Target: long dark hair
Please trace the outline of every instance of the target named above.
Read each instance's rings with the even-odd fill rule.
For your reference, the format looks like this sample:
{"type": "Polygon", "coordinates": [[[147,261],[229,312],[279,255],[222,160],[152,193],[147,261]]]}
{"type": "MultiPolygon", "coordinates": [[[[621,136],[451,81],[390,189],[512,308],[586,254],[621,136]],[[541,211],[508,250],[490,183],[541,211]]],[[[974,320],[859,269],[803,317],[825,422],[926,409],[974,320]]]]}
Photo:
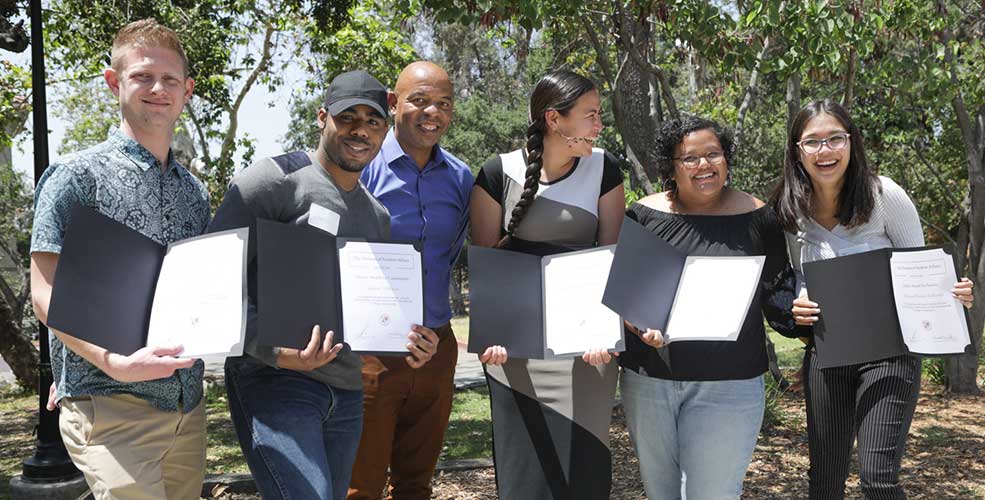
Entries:
{"type": "Polygon", "coordinates": [[[837,218],[840,224],[850,228],[868,222],[875,204],[875,192],[882,187],[876,174],[867,162],[860,130],[843,107],[835,101],[825,99],[812,101],[803,107],[794,118],[788,132],[782,176],[772,194],[770,203],[777,213],[781,223],[787,231],[793,232],[799,229],[797,222],[798,217],[811,215],[813,211],[812,201],[813,187],[812,182],[800,160],[798,142],[808,122],[819,114],[827,114],[837,119],[850,135],[851,152],[843,186],[838,198],[837,218]]]}
{"type": "Polygon", "coordinates": [[[543,76],[536,85],[530,97],[529,114],[529,125],[527,131],[526,154],[527,168],[525,174],[524,188],[520,198],[512,212],[506,231],[506,237],[500,241],[499,247],[506,243],[513,235],[517,227],[526,214],[539,188],[539,181],[543,163],[543,142],[546,131],[546,112],[553,109],[565,117],[581,96],[598,88],[590,79],[568,70],[555,70],[543,76]]]}

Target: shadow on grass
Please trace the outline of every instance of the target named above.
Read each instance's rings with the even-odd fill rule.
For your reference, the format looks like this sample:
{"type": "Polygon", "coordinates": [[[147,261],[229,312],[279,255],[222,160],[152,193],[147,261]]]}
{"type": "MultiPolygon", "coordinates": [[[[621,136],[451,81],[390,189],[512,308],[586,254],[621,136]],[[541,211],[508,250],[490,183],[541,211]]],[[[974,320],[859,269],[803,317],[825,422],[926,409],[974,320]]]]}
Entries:
{"type": "Polygon", "coordinates": [[[460,391],[455,394],[452,411],[445,437],[445,441],[440,460],[452,460],[482,458],[492,458],[492,426],[491,422],[488,391],[485,386],[470,390],[460,391]]]}

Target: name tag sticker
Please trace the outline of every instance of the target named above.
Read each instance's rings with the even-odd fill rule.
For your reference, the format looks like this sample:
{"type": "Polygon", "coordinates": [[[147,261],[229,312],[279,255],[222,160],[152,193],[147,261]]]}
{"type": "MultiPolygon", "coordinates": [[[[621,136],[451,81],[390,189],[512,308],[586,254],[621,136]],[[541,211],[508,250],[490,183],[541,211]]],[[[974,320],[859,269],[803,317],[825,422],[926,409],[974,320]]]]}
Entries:
{"type": "Polygon", "coordinates": [[[312,202],[309,209],[308,220],[309,225],[327,232],[333,235],[337,235],[340,219],[339,214],[327,208],[312,202]]]}

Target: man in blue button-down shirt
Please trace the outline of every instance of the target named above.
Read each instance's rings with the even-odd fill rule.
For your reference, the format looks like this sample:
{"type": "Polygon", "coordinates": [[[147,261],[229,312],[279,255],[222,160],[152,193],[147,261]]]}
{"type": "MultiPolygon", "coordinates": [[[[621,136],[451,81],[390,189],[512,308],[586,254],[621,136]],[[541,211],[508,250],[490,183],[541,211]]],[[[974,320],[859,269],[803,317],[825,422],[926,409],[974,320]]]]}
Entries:
{"type": "MultiPolygon", "coordinates": [[[[193,90],[187,62],[175,32],[149,19],[129,24],[118,32],[113,44],[110,69],[105,70],[105,81],[119,99],[122,117],[119,128],[111,131],[106,141],[49,166],[37,186],[31,250],[31,282],[33,307],[39,320],[46,321],[54,276],[73,205],[80,202],[164,245],[201,234],[209,223],[210,210],[206,188],[176,161],[170,149],[174,126],[193,90]]],[[[148,346],[125,357],[71,336],[71,332],[52,331],[50,342],[52,368],[58,389],[53,399],[61,403],[60,431],[72,461],[82,471],[96,499],[199,499],[205,466],[205,414],[202,399],[203,363],[199,360],[174,358],[181,346],[148,346]]]]}
{"type": "Polygon", "coordinates": [[[347,500],[377,499],[386,481],[387,467],[391,473],[388,497],[402,500],[429,499],[431,494],[431,478],[442,447],[453,396],[453,379],[458,350],[450,325],[449,287],[452,268],[462,248],[467,228],[469,199],[474,179],[468,166],[437,145],[451,122],[454,104],[454,91],[447,73],[437,65],[424,61],[413,63],[403,70],[389,99],[394,126],[385,139],[379,155],[364,169],[361,179],[368,189],[391,213],[391,238],[422,241],[425,278],[425,325],[438,333],[440,340],[437,352],[429,363],[418,369],[410,368],[402,357],[363,356],[364,426],[347,500]]]}

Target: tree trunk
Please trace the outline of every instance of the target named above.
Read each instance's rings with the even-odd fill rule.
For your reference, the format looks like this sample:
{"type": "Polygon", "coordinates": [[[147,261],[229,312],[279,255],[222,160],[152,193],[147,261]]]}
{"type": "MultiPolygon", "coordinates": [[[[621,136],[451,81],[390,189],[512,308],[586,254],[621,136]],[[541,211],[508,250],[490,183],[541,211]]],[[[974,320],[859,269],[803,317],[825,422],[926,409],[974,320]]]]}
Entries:
{"type": "Polygon", "coordinates": [[[845,79],[845,87],[842,101],[842,105],[847,111],[851,111],[854,101],[854,91],[856,78],[858,59],[857,50],[853,45],[850,50],[847,73],[845,79]]]}
{"type": "Polygon", "coordinates": [[[786,91],[785,98],[787,109],[786,130],[790,130],[793,120],[801,107],[801,74],[798,72],[789,76],[786,85],[786,91]]]}
{"type": "Polygon", "coordinates": [[[463,290],[464,278],[464,263],[465,259],[460,258],[453,266],[449,282],[449,288],[450,304],[453,317],[463,316],[467,314],[465,304],[463,290]]]}
{"type": "MultiPolygon", "coordinates": [[[[983,121],[983,109],[979,108],[978,115],[973,120],[968,111],[959,82],[957,65],[953,52],[949,47],[953,35],[946,30],[942,34],[942,43],[946,47],[944,61],[954,94],[952,104],[962,137],[967,164],[970,196],[969,241],[969,258],[967,274],[977,283],[985,283],[985,146],[985,127],[979,126],[983,121]]],[[[970,312],[969,330],[973,349],[972,353],[948,358],[946,364],[948,376],[948,391],[956,393],[980,395],[981,391],[977,385],[978,355],[982,346],[982,337],[985,326],[985,301],[976,300],[970,312]]],[[[937,3],[944,9],[942,2],[937,3]]]]}
{"type": "Polygon", "coordinates": [[[19,385],[25,389],[36,390],[38,383],[38,373],[39,353],[21,327],[17,320],[21,315],[17,313],[25,304],[10,304],[6,299],[0,299],[0,356],[10,367],[19,385]]]}
{"type": "Polygon", "coordinates": [[[656,109],[652,104],[651,90],[663,92],[662,84],[658,79],[656,88],[651,86],[651,75],[641,63],[646,64],[645,54],[650,53],[646,45],[652,42],[647,29],[630,16],[623,14],[617,22],[623,23],[622,33],[632,33],[632,39],[622,35],[616,51],[620,60],[624,62],[614,84],[614,98],[617,102],[616,117],[616,124],[626,146],[631,160],[634,156],[638,165],[643,169],[650,182],[644,182],[645,191],[648,184],[659,179],[656,169],[656,137],[658,117],[654,115],[656,109]],[[627,51],[634,51],[636,55],[642,54],[639,63],[627,51]]]}

